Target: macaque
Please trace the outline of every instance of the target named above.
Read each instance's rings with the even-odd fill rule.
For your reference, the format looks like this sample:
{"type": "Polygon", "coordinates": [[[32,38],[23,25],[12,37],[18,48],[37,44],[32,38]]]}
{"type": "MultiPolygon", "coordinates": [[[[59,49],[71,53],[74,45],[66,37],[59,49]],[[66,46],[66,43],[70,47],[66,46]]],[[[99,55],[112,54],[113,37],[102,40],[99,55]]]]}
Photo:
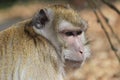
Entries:
{"type": "Polygon", "coordinates": [[[69,68],[71,69],[75,69],[79,67],[85,60],[89,53],[85,44],[86,40],[85,39],[85,32],[87,29],[87,24],[80,16],[78,12],[74,10],[67,6],[59,5],[52,5],[45,8],[41,9],[30,19],[15,24],[7,29],[0,32],[0,80],[64,80],[65,73],[69,72],[69,68]]]}

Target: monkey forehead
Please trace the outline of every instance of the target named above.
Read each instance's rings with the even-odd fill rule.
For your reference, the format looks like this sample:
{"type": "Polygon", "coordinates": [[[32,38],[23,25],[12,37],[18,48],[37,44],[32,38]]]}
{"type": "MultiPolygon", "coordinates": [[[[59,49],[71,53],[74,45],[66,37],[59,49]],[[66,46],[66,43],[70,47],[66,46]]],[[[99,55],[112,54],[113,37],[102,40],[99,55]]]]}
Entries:
{"type": "Polygon", "coordinates": [[[57,6],[53,7],[53,5],[51,9],[53,10],[55,19],[60,19],[61,18],[66,20],[67,21],[68,21],[77,26],[80,26],[81,24],[81,19],[83,18],[81,18],[79,13],[71,8],[67,8],[59,6],[55,7],[57,6]]]}
{"type": "Polygon", "coordinates": [[[61,33],[61,31],[67,31],[65,30],[72,31],[83,30],[84,29],[83,26],[81,26],[77,27],[79,26],[75,27],[76,26],[71,23],[65,20],[61,20],[63,21],[60,21],[58,27],[59,25],[58,29],[61,33]]]}

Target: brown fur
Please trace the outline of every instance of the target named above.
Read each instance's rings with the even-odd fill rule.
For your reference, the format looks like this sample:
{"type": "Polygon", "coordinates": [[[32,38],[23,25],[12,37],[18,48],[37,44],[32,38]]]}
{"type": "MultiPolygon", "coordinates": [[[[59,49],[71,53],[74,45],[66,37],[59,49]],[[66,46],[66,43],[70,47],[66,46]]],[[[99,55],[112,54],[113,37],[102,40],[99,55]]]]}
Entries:
{"type": "MultiPolygon", "coordinates": [[[[18,79],[14,77],[20,76],[18,75],[22,74],[22,70],[27,70],[27,68],[31,70],[30,71],[29,70],[25,79],[26,80],[30,77],[26,77],[28,76],[33,76],[31,75],[38,76],[43,76],[38,78],[40,79],[38,80],[57,80],[56,76],[59,74],[59,69],[58,62],[59,64],[56,52],[52,45],[48,42],[47,41],[46,39],[41,36],[37,37],[38,36],[31,37],[34,36],[30,33],[26,33],[26,27],[32,27],[30,26],[24,26],[30,21],[26,21],[24,22],[19,23],[15,25],[14,25],[8,29],[1,32],[0,33],[0,80],[7,80],[8,78],[8,77],[13,79],[11,80],[16,80],[18,79]],[[37,69],[37,71],[34,70],[37,69]],[[43,54],[38,54],[41,53],[43,54]]],[[[34,80],[36,80],[35,78],[34,80]]]]}
{"type": "Polygon", "coordinates": [[[81,21],[82,19],[80,17],[79,13],[71,8],[66,6],[60,5],[55,5],[50,7],[54,9],[56,19],[62,18],[60,19],[65,19],[65,20],[70,22],[77,26],[81,26],[82,25],[81,21]],[[58,17],[58,15],[59,15],[59,16],[58,17]]]}

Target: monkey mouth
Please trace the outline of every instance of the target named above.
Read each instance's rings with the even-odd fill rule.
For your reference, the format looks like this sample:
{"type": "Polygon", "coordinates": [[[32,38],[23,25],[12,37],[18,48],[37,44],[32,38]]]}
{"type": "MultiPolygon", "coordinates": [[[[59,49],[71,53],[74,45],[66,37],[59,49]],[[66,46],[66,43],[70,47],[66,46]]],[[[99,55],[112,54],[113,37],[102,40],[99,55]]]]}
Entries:
{"type": "Polygon", "coordinates": [[[76,69],[80,68],[81,65],[83,61],[82,60],[78,61],[74,60],[65,59],[65,65],[70,67],[74,69],[76,69]]]}

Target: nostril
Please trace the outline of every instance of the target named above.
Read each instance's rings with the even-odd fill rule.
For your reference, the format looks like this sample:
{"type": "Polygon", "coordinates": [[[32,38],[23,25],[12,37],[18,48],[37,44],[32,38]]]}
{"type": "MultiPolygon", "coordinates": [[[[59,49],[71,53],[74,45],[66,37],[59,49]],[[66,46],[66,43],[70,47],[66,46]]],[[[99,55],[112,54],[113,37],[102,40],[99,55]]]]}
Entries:
{"type": "Polygon", "coordinates": [[[78,51],[82,54],[83,54],[83,51],[78,51]]]}

